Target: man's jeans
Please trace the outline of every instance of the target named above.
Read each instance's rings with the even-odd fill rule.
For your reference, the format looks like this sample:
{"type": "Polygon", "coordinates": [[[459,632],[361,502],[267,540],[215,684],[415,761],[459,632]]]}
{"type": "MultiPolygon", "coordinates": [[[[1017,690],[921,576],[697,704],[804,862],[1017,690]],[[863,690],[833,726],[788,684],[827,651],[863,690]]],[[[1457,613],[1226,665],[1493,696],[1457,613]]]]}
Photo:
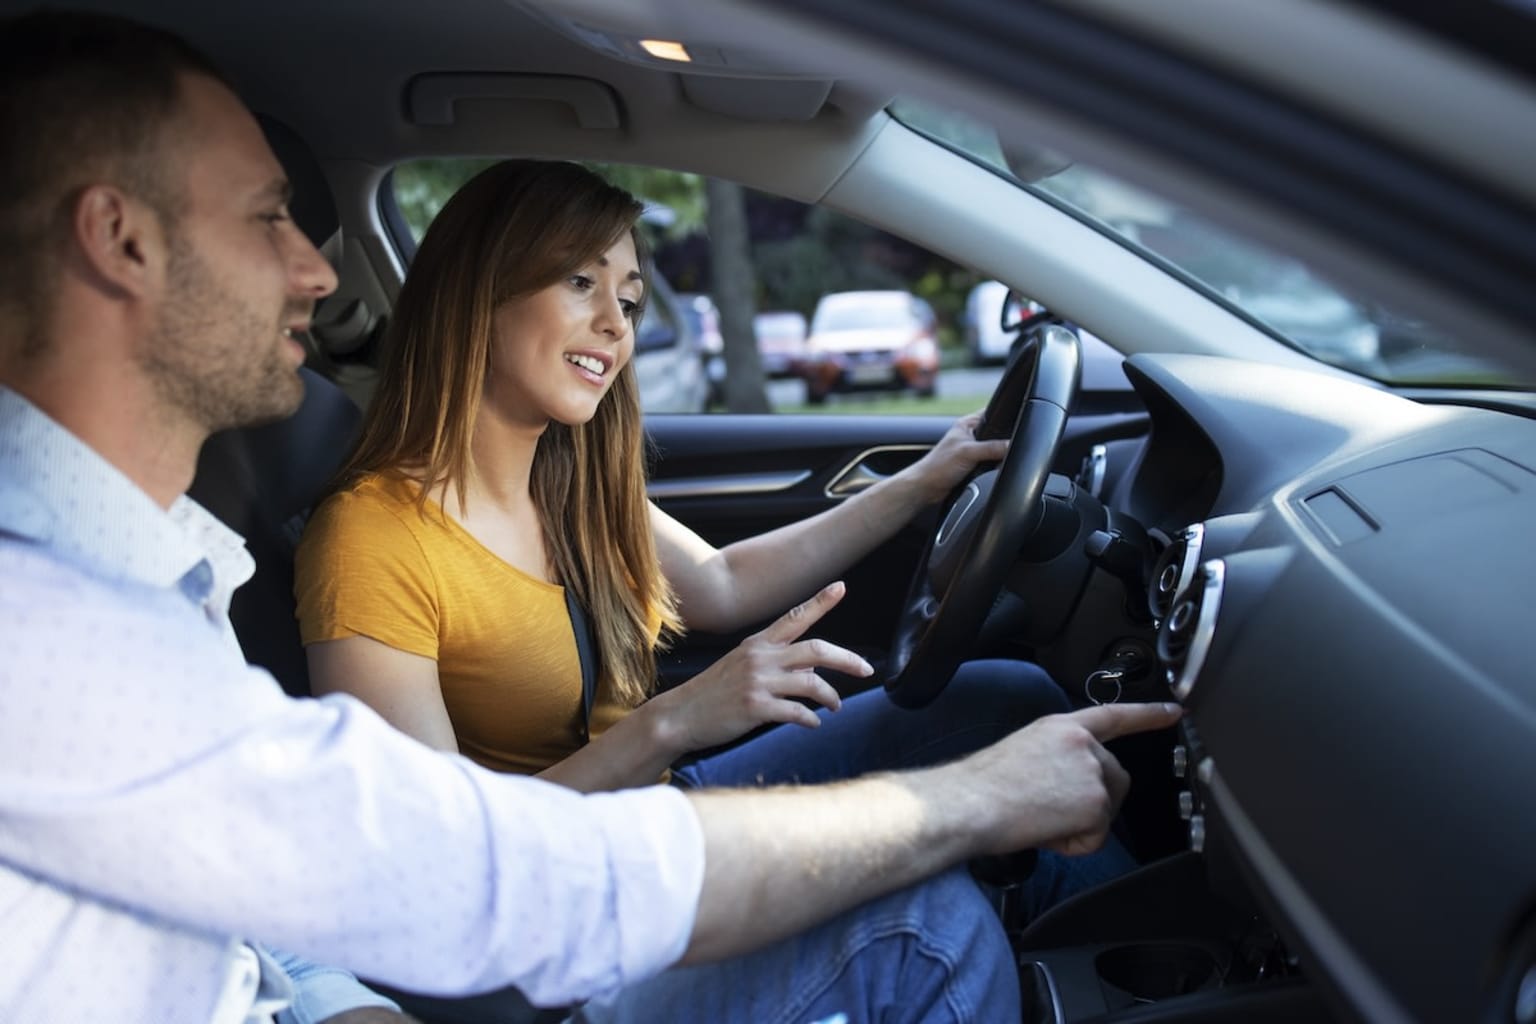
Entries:
{"type": "MultiPolygon", "coordinates": [[[[685,787],[738,787],[796,782],[810,784],[847,779],[870,773],[926,767],[954,760],[991,744],[1043,716],[1072,710],[1064,693],[1044,671],[1031,663],[1008,660],[981,660],[964,663],[935,701],[921,710],[902,709],[891,703],[879,687],[845,700],[839,712],[820,711],[821,726],[815,730],[782,725],[736,748],[673,771],[673,784],[685,787]]],[[[1130,871],[1136,863],[1113,838],[1104,849],[1090,856],[1069,858],[1041,850],[1036,868],[1019,893],[1021,909],[1029,920],[1073,893],[1130,871]]]]}
{"type": "MultiPolygon", "coordinates": [[[[855,909],[813,930],[759,952],[716,964],[677,968],[584,1008],[575,1021],[610,1024],[648,1021],[810,1024],[843,1017],[850,1024],[866,1022],[989,1022],[1021,1019],[1016,965],[992,903],[963,868],[855,909]]],[[[979,749],[1041,716],[1070,709],[1060,689],[1039,669],[1016,661],[968,662],[932,706],[916,712],[895,707],[879,689],[847,699],[838,713],[822,712],[819,730],[782,725],[741,746],[674,771],[674,785],[736,787],[792,782],[814,783],[940,763],[979,749]]],[[[1070,859],[1043,853],[1022,894],[1031,915],[1080,890],[1135,866],[1123,849],[1114,844],[1094,856],[1070,859]]]]}
{"type": "Polygon", "coordinates": [[[849,1024],[902,1021],[929,1024],[1021,1020],[1017,973],[1008,944],[992,908],[964,869],[955,869],[924,884],[872,902],[808,932],[758,952],[718,963],[671,969],[610,999],[591,1002],[572,1019],[583,1024],[652,1024],[657,1021],[762,1024],[810,1024],[843,1015],[849,1024]]]}

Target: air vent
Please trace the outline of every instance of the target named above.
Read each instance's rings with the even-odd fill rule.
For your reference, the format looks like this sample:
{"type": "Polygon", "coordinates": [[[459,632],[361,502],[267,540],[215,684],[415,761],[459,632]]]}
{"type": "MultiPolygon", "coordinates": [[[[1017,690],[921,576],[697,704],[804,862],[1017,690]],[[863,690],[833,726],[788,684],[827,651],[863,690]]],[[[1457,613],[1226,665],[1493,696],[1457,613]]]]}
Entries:
{"type": "Polygon", "coordinates": [[[1221,559],[1213,559],[1205,563],[1193,574],[1188,586],[1176,596],[1166,619],[1162,622],[1157,641],[1158,656],[1165,668],[1167,683],[1181,701],[1188,697],[1209,651],[1225,579],[1225,565],[1221,559]]]}
{"type": "Polygon", "coordinates": [[[1161,625],[1189,585],[1200,560],[1204,537],[1204,526],[1197,523],[1182,529],[1164,550],[1156,562],[1148,588],[1148,605],[1155,624],[1161,625]]]}

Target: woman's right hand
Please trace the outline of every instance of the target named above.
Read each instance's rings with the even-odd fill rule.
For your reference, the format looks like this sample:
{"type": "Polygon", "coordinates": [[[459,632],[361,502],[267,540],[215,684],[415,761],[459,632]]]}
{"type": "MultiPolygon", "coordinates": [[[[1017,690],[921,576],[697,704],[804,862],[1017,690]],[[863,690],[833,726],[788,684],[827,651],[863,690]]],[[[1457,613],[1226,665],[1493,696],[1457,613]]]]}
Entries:
{"type": "Polygon", "coordinates": [[[841,581],[829,584],[809,600],[793,608],[759,633],[750,637],[700,675],[652,699],[645,707],[659,716],[657,724],[666,744],[683,753],[704,749],[734,740],[757,726],[769,723],[792,723],[814,728],[821,724],[810,702],[836,712],[842,702],[836,690],[815,672],[824,667],[862,678],[873,674],[873,668],[859,655],[821,639],[800,640],[801,636],[844,597],[846,587],[841,581]]]}

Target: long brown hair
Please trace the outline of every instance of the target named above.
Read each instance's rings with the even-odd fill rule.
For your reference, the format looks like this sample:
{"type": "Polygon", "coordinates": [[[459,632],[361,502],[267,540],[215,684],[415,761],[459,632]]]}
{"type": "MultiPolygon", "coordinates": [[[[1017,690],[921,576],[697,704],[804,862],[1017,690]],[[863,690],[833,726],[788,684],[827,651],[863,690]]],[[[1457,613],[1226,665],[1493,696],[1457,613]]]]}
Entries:
{"type": "MultiPolygon", "coordinates": [[[[448,201],[425,234],[403,286],[382,346],[379,387],[365,417],[359,441],[337,477],[341,487],[368,473],[397,473],[418,481],[422,511],[435,488],[445,502],[450,482],[463,509],[473,433],[491,360],[494,313],[499,307],[564,279],[611,248],[627,232],[634,240],[647,297],[650,289],[648,248],[636,227],[642,206],[634,197],[576,163],[516,160],[497,164],[478,174],[448,201]]],[[[532,466],[531,489],[554,573],[587,609],[596,639],[602,683],[618,701],[632,706],[645,698],[657,674],[652,634],[657,618],[666,632],[681,629],[674,596],[658,565],[645,493],[644,438],[636,377],[632,365],[623,367],[590,421],[573,427],[552,421],[539,439],[532,466]]],[[[630,316],[637,328],[641,309],[630,316]]]]}

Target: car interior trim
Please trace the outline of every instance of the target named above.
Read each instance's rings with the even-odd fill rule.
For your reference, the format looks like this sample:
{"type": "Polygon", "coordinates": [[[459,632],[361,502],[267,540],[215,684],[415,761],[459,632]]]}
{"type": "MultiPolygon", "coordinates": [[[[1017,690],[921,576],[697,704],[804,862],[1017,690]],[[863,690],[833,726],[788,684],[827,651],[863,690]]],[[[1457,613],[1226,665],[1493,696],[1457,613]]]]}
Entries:
{"type": "Polygon", "coordinates": [[[762,473],[660,480],[648,482],[647,493],[652,500],[665,500],[683,498],[722,497],[735,495],[775,493],[790,490],[812,476],[810,469],[777,473],[762,473]]]}
{"type": "Polygon", "coordinates": [[[873,457],[889,453],[909,453],[919,457],[932,449],[927,445],[882,445],[866,449],[849,461],[835,473],[824,489],[824,495],[829,498],[840,499],[850,497],[887,478],[889,474],[881,473],[871,468],[868,463],[873,457]]]}
{"type": "Polygon", "coordinates": [[[1298,883],[1246,813],[1212,763],[1204,782],[1208,799],[1221,813],[1223,825],[1251,868],[1264,882],[1268,893],[1289,923],[1305,937],[1307,947],[1315,953],[1314,962],[1332,981],[1343,989],[1352,1005],[1360,1010],[1360,1018],[1382,1024],[1411,1024],[1412,1018],[1384,987],[1298,883]]]}
{"type": "MultiPolygon", "coordinates": [[[[1175,695],[1182,701],[1189,697],[1211,647],[1225,579],[1225,565],[1223,559],[1212,559],[1202,565],[1203,587],[1200,593],[1197,616],[1183,665],[1170,673],[1175,695]]],[[[1187,602],[1195,599],[1186,597],[1175,605],[1164,628],[1171,630],[1179,628],[1178,620],[1182,609],[1190,607],[1187,602]]]]}
{"type": "Polygon", "coordinates": [[[416,76],[407,88],[407,107],[410,118],[415,124],[437,126],[453,124],[455,117],[455,105],[459,100],[520,101],[532,100],[557,102],[574,112],[578,126],[589,129],[618,130],[622,122],[620,104],[610,88],[602,83],[574,76],[498,73],[493,74],[432,73],[416,76]]]}

